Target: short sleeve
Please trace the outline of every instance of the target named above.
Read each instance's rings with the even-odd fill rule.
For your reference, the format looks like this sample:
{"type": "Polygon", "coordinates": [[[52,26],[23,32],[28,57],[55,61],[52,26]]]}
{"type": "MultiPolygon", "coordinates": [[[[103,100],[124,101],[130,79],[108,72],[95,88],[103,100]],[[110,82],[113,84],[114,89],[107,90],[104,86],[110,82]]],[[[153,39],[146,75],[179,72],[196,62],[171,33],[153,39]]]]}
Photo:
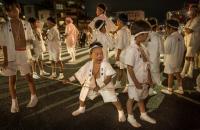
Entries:
{"type": "Polygon", "coordinates": [[[104,64],[106,65],[105,75],[107,76],[111,76],[117,73],[115,71],[109,63],[104,64]]]}
{"type": "Polygon", "coordinates": [[[0,26],[0,46],[5,46],[5,35],[4,37],[5,34],[3,30],[3,28],[4,27],[0,26]]]}
{"type": "Polygon", "coordinates": [[[83,84],[85,80],[85,79],[87,76],[87,71],[89,68],[89,63],[91,62],[88,62],[80,68],[75,74],[76,79],[81,83],[79,84],[83,84]]]}
{"type": "Polygon", "coordinates": [[[134,67],[136,61],[136,57],[137,53],[136,49],[132,48],[134,47],[131,47],[127,48],[127,51],[125,57],[125,62],[123,62],[127,65],[134,67]]]}

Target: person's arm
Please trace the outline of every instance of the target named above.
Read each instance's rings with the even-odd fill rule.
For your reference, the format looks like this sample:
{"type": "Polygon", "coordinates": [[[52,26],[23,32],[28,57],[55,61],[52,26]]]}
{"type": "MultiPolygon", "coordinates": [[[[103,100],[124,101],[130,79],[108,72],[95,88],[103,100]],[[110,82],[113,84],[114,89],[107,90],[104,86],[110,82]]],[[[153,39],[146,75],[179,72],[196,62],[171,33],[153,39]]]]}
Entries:
{"type": "Polygon", "coordinates": [[[137,89],[142,89],[142,86],[140,82],[139,84],[139,81],[137,79],[133,70],[133,67],[129,65],[127,66],[127,70],[129,74],[137,89]]]}
{"type": "Polygon", "coordinates": [[[71,78],[65,79],[61,82],[63,82],[63,84],[67,84],[67,83],[76,81],[77,79],[76,78],[74,74],[73,76],[69,77],[71,78]]]}
{"type": "Polygon", "coordinates": [[[3,53],[4,57],[3,68],[6,68],[8,65],[8,58],[7,47],[5,46],[3,46],[3,53]]]}

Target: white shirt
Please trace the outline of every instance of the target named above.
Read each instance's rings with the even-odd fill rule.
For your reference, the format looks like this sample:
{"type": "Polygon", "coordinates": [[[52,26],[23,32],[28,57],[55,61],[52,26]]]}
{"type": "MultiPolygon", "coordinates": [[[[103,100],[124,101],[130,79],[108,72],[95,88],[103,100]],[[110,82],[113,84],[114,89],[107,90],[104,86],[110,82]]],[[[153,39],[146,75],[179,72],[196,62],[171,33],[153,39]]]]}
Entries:
{"type": "Polygon", "coordinates": [[[173,33],[167,37],[164,43],[164,48],[165,52],[164,57],[164,65],[170,66],[169,65],[174,68],[179,68],[181,67],[184,56],[185,47],[184,44],[184,40],[181,34],[180,35],[177,31],[173,33]]]}
{"type": "Polygon", "coordinates": [[[119,48],[121,50],[120,59],[121,62],[124,62],[125,54],[126,56],[125,52],[126,54],[126,49],[130,44],[131,37],[131,33],[128,27],[126,26],[122,27],[119,31],[118,29],[116,36],[115,43],[116,44],[115,47],[118,51],[119,48]]]}
{"type": "Polygon", "coordinates": [[[47,35],[47,41],[46,42],[48,46],[48,50],[51,52],[59,52],[61,47],[61,43],[58,28],[57,30],[57,26],[56,26],[52,27],[52,28],[48,30],[47,35]]]}
{"type": "Polygon", "coordinates": [[[88,26],[93,30],[95,30],[95,22],[98,20],[104,20],[106,23],[106,31],[108,32],[112,31],[116,31],[117,27],[116,26],[112,21],[111,19],[107,18],[108,17],[104,14],[102,14],[94,18],[88,26]]]}
{"type": "Polygon", "coordinates": [[[106,58],[107,60],[108,56],[109,47],[111,50],[114,46],[114,41],[111,36],[107,33],[103,33],[98,30],[97,30],[93,32],[93,35],[92,42],[96,41],[101,43],[103,46],[103,53],[105,58],[106,58]]]}
{"type": "Polygon", "coordinates": [[[160,54],[163,54],[164,52],[164,47],[161,36],[156,32],[152,31],[149,34],[149,41],[145,42],[147,43],[145,44],[147,49],[149,53],[149,58],[151,66],[151,71],[154,72],[159,72],[160,68],[159,70],[160,66],[160,54]]]}
{"type": "MultiPolygon", "coordinates": [[[[146,83],[148,80],[148,68],[149,64],[148,62],[144,62],[141,56],[140,48],[142,48],[144,51],[147,58],[148,60],[148,53],[147,49],[143,46],[140,47],[135,43],[134,36],[131,39],[131,43],[129,47],[125,50],[127,51],[126,53],[125,60],[125,64],[133,67],[133,70],[137,79],[139,82],[140,83],[146,83]]],[[[128,71],[127,70],[128,80],[130,85],[134,85],[134,83],[131,77],[130,76],[128,71]]]]}
{"type": "MultiPolygon", "coordinates": [[[[85,65],[80,68],[75,74],[75,76],[80,83],[80,84],[84,84],[85,83],[93,77],[92,73],[93,69],[93,61],[88,61],[85,65]]],[[[100,80],[103,82],[107,76],[112,76],[116,73],[115,71],[109,63],[105,61],[102,61],[100,69],[100,80]]],[[[108,83],[106,87],[105,86],[105,90],[107,88],[114,88],[114,87],[111,81],[110,83],[108,83]]]]}
{"type": "MultiPolygon", "coordinates": [[[[10,21],[6,21],[8,22],[2,24],[0,35],[1,35],[0,38],[0,44],[1,46],[5,46],[7,47],[8,57],[8,61],[14,61],[16,60],[16,56],[15,45],[14,39],[12,31],[12,29],[10,21]]],[[[23,20],[21,20],[24,30],[25,38],[27,41],[29,40],[33,40],[34,42],[35,38],[36,37],[34,37],[32,29],[29,23],[23,20]]],[[[28,43],[26,44],[28,47],[28,43]]]]}

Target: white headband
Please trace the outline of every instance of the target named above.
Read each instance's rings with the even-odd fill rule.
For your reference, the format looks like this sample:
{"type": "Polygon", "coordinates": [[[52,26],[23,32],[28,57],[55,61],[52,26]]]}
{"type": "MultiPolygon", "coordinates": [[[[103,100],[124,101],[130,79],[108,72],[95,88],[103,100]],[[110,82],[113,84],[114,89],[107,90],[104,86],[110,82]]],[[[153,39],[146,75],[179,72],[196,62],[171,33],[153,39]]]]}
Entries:
{"type": "Polygon", "coordinates": [[[92,49],[97,48],[102,48],[102,46],[96,45],[94,45],[94,46],[90,48],[90,53],[92,49]]]}
{"type": "Polygon", "coordinates": [[[133,36],[135,37],[139,36],[141,34],[149,33],[149,31],[144,31],[137,33],[133,36]]]}

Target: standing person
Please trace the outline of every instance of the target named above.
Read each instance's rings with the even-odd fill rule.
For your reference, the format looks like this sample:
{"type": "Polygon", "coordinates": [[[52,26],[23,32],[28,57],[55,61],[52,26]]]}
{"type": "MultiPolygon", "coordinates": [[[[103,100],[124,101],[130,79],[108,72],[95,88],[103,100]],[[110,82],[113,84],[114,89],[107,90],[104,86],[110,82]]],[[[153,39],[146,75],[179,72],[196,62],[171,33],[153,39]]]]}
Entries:
{"type": "Polygon", "coordinates": [[[92,31],[95,30],[95,24],[97,20],[104,20],[106,24],[106,27],[107,33],[113,32],[117,30],[117,28],[114,23],[113,23],[111,19],[110,19],[106,16],[106,12],[107,8],[105,4],[101,3],[99,3],[96,8],[96,16],[91,22],[88,26],[89,26],[92,31]]]}
{"type": "Polygon", "coordinates": [[[75,25],[74,26],[73,21],[70,17],[66,17],[65,21],[66,25],[65,33],[66,37],[66,40],[65,40],[68,52],[70,55],[72,59],[71,58],[70,62],[75,62],[76,60],[75,56],[76,56],[75,48],[78,41],[78,38],[79,32],[75,25]]]}
{"type": "Polygon", "coordinates": [[[128,116],[127,121],[134,127],[141,127],[141,124],[136,121],[133,114],[133,104],[134,100],[138,102],[139,109],[141,114],[140,117],[143,120],[148,122],[152,124],[156,124],[156,121],[152,118],[146,113],[145,108],[144,100],[147,98],[148,94],[148,89],[152,84],[152,80],[150,70],[149,57],[147,49],[142,45],[146,40],[148,36],[148,32],[150,31],[150,26],[148,22],[141,20],[139,20],[134,23],[131,28],[131,32],[134,36],[131,37],[131,43],[129,47],[128,47],[126,51],[125,63],[127,66],[127,72],[129,84],[128,87],[128,96],[129,98],[127,102],[127,108],[128,116]]]}
{"type": "Polygon", "coordinates": [[[33,33],[35,37],[35,41],[34,39],[33,44],[34,54],[32,60],[33,60],[32,67],[33,74],[33,78],[36,79],[40,78],[37,73],[36,70],[36,66],[38,63],[40,74],[41,76],[45,75],[49,75],[50,74],[45,71],[44,72],[43,61],[42,61],[44,58],[43,54],[46,50],[46,47],[45,47],[43,39],[41,33],[39,26],[39,20],[38,20],[34,18],[29,18],[29,20],[28,20],[31,25],[33,32],[33,33]]]}
{"type": "Polygon", "coordinates": [[[101,95],[105,103],[112,102],[115,107],[117,108],[118,112],[118,118],[119,122],[124,122],[126,119],[120,102],[117,97],[113,83],[112,84],[112,79],[115,74],[114,70],[108,62],[104,60],[103,55],[102,44],[98,42],[95,42],[90,45],[90,53],[91,61],[87,62],[85,65],[80,68],[78,72],[75,73],[75,75],[66,80],[63,81],[63,83],[66,83],[78,80],[83,86],[81,90],[79,100],[80,104],[79,108],[72,113],[73,116],[77,116],[85,112],[85,101],[87,97],[92,100],[99,95],[101,95]]]}
{"type": "Polygon", "coordinates": [[[93,42],[95,42],[96,41],[101,43],[103,47],[102,50],[103,48],[103,53],[105,60],[107,60],[108,62],[109,58],[109,49],[112,49],[114,45],[114,42],[111,36],[107,33],[105,25],[106,25],[106,22],[102,20],[97,20],[95,23],[95,31],[93,31],[92,43],[93,42]]]}
{"type": "Polygon", "coordinates": [[[194,6],[192,6],[189,10],[188,14],[190,18],[190,19],[186,24],[184,29],[185,35],[184,40],[185,38],[186,52],[185,61],[183,69],[181,73],[182,78],[183,77],[187,76],[191,78],[193,77],[194,61],[194,57],[197,53],[199,51],[200,45],[200,16],[198,14],[199,10],[198,7],[194,6]]]}
{"type": "Polygon", "coordinates": [[[31,95],[31,98],[27,106],[28,107],[34,107],[37,105],[38,99],[36,95],[36,89],[31,73],[30,65],[28,62],[28,57],[26,48],[28,44],[29,43],[34,41],[32,40],[35,40],[31,27],[29,23],[19,18],[19,14],[21,9],[19,4],[15,1],[6,1],[5,4],[5,9],[9,19],[7,22],[2,25],[2,29],[0,35],[1,33],[0,43],[3,47],[4,58],[4,62],[3,67],[4,65],[4,69],[3,71],[4,75],[9,77],[9,90],[11,98],[12,98],[11,113],[14,113],[19,112],[19,107],[17,98],[16,93],[16,75],[18,70],[20,71],[21,75],[25,77],[28,82],[29,87],[31,95]]]}
{"type": "Polygon", "coordinates": [[[87,43],[87,38],[86,29],[82,29],[81,33],[80,34],[80,42],[79,40],[80,46],[81,48],[85,47],[86,41],[87,43]]]}
{"type": "MultiPolygon", "coordinates": [[[[154,84],[157,85],[161,85],[161,81],[160,68],[160,55],[164,53],[164,48],[162,40],[162,38],[158,32],[156,32],[157,26],[158,25],[157,20],[156,18],[151,18],[147,20],[151,24],[151,28],[152,28],[150,32],[149,33],[148,39],[145,45],[149,53],[149,57],[151,69],[150,68],[151,72],[152,78],[154,84]]],[[[151,92],[149,93],[153,92],[153,94],[156,94],[156,91],[150,89],[151,92]]]]}
{"type": "MultiPolygon", "coordinates": [[[[117,76],[117,78],[115,86],[116,88],[120,88],[121,86],[121,82],[123,75],[125,68],[126,70],[126,64],[125,66],[124,61],[125,57],[126,49],[130,44],[131,32],[128,27],[127,24],[128,20],[128,16],[126,14],[122,13],[123,14],[119,14],[117,21],[118,30],[116,36],[116,47],[115,47],[117,52],[116,59],[116,63],[119,68],[117,76]]],[[[123,91],[123,92],[127,92],[127,86],[126,86],[123,91]]]]}
{"type": "Polygon", "coordinates": [[[181,74],[180,76],[182,61],[183,61],[185,48],[184,44],[184,40],[181,34],[178,32],[179,22],[176,20],[170,19],[172,20],[167,20],[166,23],[167,24],[166,31],[168,35],[164,43],[164,50],[165,48],[164,57],[164,73],[168,74],[168,87],[164,89],[160,90],[164,93],[168,94],[172,94],[173,90],[172,88],[173,88],[174,75],[176,76],[178,83],[178,89],[173,92],[175,92],[181,94],[183,94],[182,81],[181,74]]]}
{"type": "Polygon", "coordinates": [[[46,41],[48,46],[49,58],[50,62],[51,60],[52,73],[50,77],[51,78],[56,78],[56,76],[59,81],[60,80],[64,78],[63,69],[63,64],[61,60],[61,43],[58,29],[57,28],[55,19],[51,17],[47,18],[47,25],[49,28],[49,30],[47,32],[47,41],[46,41]],[[57,65],[59,68],[59,76],[57,77],[56,71],[57,65]]]}

